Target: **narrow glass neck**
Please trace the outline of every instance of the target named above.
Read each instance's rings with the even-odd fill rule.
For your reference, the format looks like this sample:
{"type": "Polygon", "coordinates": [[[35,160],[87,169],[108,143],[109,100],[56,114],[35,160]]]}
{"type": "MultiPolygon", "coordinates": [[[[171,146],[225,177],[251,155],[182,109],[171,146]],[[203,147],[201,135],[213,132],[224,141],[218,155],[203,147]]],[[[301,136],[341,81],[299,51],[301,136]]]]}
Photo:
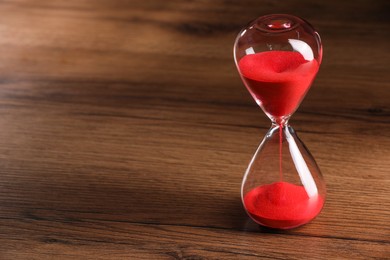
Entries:
{"type": "Polygon", "coordinates": [[[287,117],[281,117],[275,118],[271,118],[272,123],[272,127],[276,126],[280,127],[278,126],[284,126],[282,127],[288,126],[288,122],[290,117],[289,116],[287,117]]]}

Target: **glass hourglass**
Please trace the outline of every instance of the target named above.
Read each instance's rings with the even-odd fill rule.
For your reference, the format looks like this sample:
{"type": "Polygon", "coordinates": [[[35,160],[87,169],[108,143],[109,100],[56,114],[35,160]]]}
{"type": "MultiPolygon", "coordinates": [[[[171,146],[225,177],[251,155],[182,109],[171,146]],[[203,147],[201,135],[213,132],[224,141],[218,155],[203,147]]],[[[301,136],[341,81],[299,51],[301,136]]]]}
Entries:
{"type": "Polygon", "coordinates": [[[242,202],[248,214],[255,222],[268,227],[280,229],[288,229],[300,226],[310,221],[320,213],[325,201],[326,191],[325,184],[320,171],[313,157],[289,124],[289,119],[298,107],[309,89],[319,69],[322,58],[322,47],[319,35],[309,23],[302,19],[291,15],[275,14],[260,17],[250,23],[238,34],[234,46],[234,57],[237,68],[244,84],[256,102],[272,121],[272,126],[264,138],[250,162],[243,179],[241,191],[242,202]]]}

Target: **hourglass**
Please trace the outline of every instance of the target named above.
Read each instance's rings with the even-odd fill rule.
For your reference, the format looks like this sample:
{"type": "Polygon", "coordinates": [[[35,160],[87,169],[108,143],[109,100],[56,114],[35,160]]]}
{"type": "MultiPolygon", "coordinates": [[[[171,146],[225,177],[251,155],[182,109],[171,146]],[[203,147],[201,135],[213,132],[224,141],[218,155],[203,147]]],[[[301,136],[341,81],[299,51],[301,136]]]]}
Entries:
{"type": "Polygon", "coordinates": [[[319,35],[309,23],[297,17],[290,15],[275,14],[261,17],[249,23],[237,36],[234,47],[234,57],[241,79],[256,102],[271,120],[272,125],[253,157],[247,169],[243,179],[241,191],[242,202],[248,214],[255,222],[268,227],[282,229],[288,229],[300,226],[310,221],[320,213],[324,204],[326,192],[325,184],[320,171],[313,157],[289,124],[289,119],[298,107],[309,89],[318,71],[322,58],[322,47],[319,35]]]}

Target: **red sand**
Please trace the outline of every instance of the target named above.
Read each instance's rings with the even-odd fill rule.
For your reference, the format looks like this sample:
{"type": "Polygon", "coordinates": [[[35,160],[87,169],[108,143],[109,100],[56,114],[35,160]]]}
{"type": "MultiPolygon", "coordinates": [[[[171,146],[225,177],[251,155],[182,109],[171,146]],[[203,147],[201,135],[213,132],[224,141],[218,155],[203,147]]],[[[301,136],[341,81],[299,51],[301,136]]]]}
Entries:
{"type": "Polygon", "coordinates": [[[267,51],[263,52],[244,56],[239,62],[238,66],[245,83],[255,100],[261,103],[265,111],[273,116],[279,117],[291,114],[295,111],[311,84],[318,70],[319,66],[317,60],[307,61],[299,52],[285,51],[267,51]]]}
{"type": "Polygon", "coordinates": [[[285,182],[277,182],[272,184],[260,186],[247,193],[244,198],[244,204],[247,211],[255,221],[263,225],[274,228],[285,229],[296,227],[307,223],[319,214],[323,206],[324,202],[323,198],[319,195],[309,198],[304,187],[285,182]]]}

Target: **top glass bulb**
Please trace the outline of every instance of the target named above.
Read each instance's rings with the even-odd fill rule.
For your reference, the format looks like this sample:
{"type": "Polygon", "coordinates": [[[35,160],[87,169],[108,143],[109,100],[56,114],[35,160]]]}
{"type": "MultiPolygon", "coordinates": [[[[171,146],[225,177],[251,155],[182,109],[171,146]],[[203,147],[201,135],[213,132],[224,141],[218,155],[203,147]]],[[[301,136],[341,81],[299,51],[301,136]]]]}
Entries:
{"type": "Polygon", "coordinates": [[[272,121],[280,123],[286,120],[295,112],[311,85],[318,71],[322,58],[322,46],[319,34],[315,30],[309,23],[302,19],[291,15],[281,14],[275,14],[260,17],[249,23],[237,36],[234,47],[234,58],[241,77],[245,85],[257,103],[272,121]]]}

